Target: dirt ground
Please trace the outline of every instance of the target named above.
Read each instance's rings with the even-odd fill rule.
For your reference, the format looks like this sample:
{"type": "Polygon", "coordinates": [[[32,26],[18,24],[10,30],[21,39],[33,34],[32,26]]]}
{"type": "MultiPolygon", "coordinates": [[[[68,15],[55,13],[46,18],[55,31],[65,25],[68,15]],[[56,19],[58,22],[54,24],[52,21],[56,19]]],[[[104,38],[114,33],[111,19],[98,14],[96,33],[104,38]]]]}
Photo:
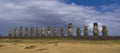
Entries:
{"type": "Polygon", "coordinates": [[[68,42],[64,43],[66,42],[61,42],[57,43],[0,43],[0,53],[120,53],[120,45],[118,44],[98,44],[84,43],[69,43],[71,42],[67,43],[68,42]]]}

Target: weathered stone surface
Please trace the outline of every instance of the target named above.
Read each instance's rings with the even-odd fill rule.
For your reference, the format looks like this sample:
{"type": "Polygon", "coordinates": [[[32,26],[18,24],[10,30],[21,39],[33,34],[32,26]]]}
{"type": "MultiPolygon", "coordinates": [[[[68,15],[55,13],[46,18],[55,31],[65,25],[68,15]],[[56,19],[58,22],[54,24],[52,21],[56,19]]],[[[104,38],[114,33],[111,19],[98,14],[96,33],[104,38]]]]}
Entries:
{"type": "Polygon", "coordinates": [[[108,31],[106,25],[103,25],[102,28],[102,35],[103,37],[107,37],[108,35],[108,31]]]}
{"type": "Polygon", "coordinates": [[[31,27],[30,32],[30,37],[33,38],[34,36],[34,27],[31,27]]]}
{"type": "Polygon", "coordinates": [[[77,27],[76,34],[77,37],[80,37],[81,36],[81,32],[80,27],[77,27]]]}
{"type": "Polygon", "coordinates": [[[45,37],[46,33],[45,29],[46,28],[42,27],[41,34],[42,37],[45,37]]]}
{"type": "Polygon", "coordinates": [[[19,37],[22,38],[23,36],[23,28],[24,27],[20,26],[19,31],[19,37]]]}
{"type": "Polygon", "coordinates": [[[56,27],[54,27],[53,36],[56,37],[58,36],[58,28],[56,27]]]}
{"type": "Polygon", "coordinates": [[[94,23],[93,26],[94,24],[93,29],[93,36],[99,36],[98,24],[99,23],[94,23]]]}
{"type": "Polygon", "coordinates": [[[12,38],[12,29],[10,28],[8,35],[9,38],[12,38]]]}
{"type": "Polygon", "coordinates": [[[17,29],[15,26],[14,31],[14,38],[17,38],[17,32],[18,34],[17,29]]]}
{"type": "Polygon", "coordinates": [[[65,30],[63,26],[61,29],[61,30],[60,34],[61,32],[61,37],[64,37],[65,35],[65,30]]]}
{"type": "Polygon", "coordinates": [[[40,36],[40,28],[38,27],[36,27],[36,37],[39,38],[40,36]]]}
{"type": "Polygon", "coordinates": [[[52,28],[48,27],[47,36],[50,37],[51,37],[51,29],[52,28]]]}
{"type": "Polygon", "coordinates": [[[25,29],[25,38],[27,38],[29,33],[29,28],[27,26],[25,29]]]}
{"type": "Polygon", "coordinates": [[[88,26],[84,26],[84,36],[88,36],[89,35],[88,32],[88,26]]]}
{"type": "Polygon", "coordinates": [[[68,36],[71,37],[72,37],[72,23],[68,23],[68,36]]]}

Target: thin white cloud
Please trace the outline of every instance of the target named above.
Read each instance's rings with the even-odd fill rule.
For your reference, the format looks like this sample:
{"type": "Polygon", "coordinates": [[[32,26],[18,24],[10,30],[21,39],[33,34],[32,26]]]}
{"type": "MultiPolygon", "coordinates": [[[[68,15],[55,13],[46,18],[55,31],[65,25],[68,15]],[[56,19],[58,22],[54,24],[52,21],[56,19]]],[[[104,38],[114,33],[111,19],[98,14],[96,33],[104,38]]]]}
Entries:
{"type": "MultiPolygon", "coordinates": [[[[118,5],[112,4],[108,6],[103,6],[99,9],[106,10],[110,9],[113,11],[106,11],[104,12],[98,11],[94,8],[96,7],[91,6],[87,6],[77,5],[75,3],[69,4],[63,3],[59,1],[61,0],[13,0],[9,1],[11,0],[7,0],[5,1],[1,0],[0,5],[0,20],[5,20],[3,21],[9,22],[11,21],[16,23],[17,24],[23,23],[25,24],[29,24],[27,23],[32,24],[30,23],[39,24],[37,23],[42,24],[53,24],[53,25],[57,23],[62,23],[67,24],[68,22],[72,22],[75,26],[78,25],[78,26],[80,25],[84,26],[82,25],[88,25],[91,30],[92,28],[92,23],[94,22],[98,22],[100,26],[99,29],[101,29],[101,26],[104,24],[108,25],[108,26],[110,30],[110,32],[114,31],[114,29],[119,28],[120,24],[119,26],[120,18],[120,9],[118,5]],[[116,25],[111,25],[111,24],[115,24],[116,25]]],[[[113,32],[118,34],[120,33],[118,32],[113,32]]],[[[0,25],[2,25],[1,23],[0,25]]],[[[118,29],[117,31],[119,31],[118,29]]]]}

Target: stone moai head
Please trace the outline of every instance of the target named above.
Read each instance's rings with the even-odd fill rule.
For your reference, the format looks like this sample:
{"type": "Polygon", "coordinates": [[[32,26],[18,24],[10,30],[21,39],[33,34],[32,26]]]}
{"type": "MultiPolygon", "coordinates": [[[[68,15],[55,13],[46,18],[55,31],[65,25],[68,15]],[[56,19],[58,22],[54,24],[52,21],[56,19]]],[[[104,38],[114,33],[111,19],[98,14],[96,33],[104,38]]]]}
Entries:
{"type": "Polygon", "coordinates": [[[39,38],[40,36],[40,28],[38,27],[36,27],[36,37],[39,38]]]}
{"type": "Polygon", "coordinates": [[[106,25],[103,25],[102,28],[102,36],[105,37],[108,35],[108,31],[106,25]]]}
{"type": "Polygon", "coordinates": [[[30,37],[33,38],[34,36],[34,27],[31,27],[30,32],[30,37]]]}
{"type": "Polygon", "coordinates": [[[10,28],[8,35],[9,38],[12,38],[12,29],[10,28]]]}
{"type": "Polygon", "coordinates": [[[96,22],[92,25],[97,26],[98,26],[98,22],[97,24],[96,22]]]}
{"type": "Polygon", "coordinates": [[[61,37],[64,37],[65,35],[65,30],[63,26],[61,29],[61,37]]]}
{"type": "Polygon", "coordinates": [[[17,28],[15,26],[14,31],[14,38],[17,38],[17,28]]]}
{"type": "Polygon", "coordinates": [[[47,36],[50,37],[51,37],[51,27],[50,26],[48,27],[47,36]]]}
{"type": "Polygon", "coordinates": [[[72,37],[72,23],[68,23],[68,36],[71,37],[72,37]]]}
{"type": "Polygon", "coordinates": [[[24,27],[20,26],[19,31],[19,37],[22,37],[23,35],[23,28],[24,27]]]}
{"type": "Polygon", "coordinates": [[[44,37],[45,37],[46,33],[44,26],[43,28],[42,26],[41,32],[41,36],[44,37]]]}
{"type": "Polygon", "coordinates": [[[106,25],[103,25],[102,28],[103,30],[107,29],[106,25]]]}
{"type": "Polygon", "coordinates": [[[68,28],[72,28],[72,23],[68,23],[68,28]]]}
{"type": "Polygon", "coordinates": [[[98,24],[99,23],[93,23],[94,27],[93,25],[93,36],[98,36],[99,35],[98,24]]]}
{"type": "Polygon", "coordinates": [[[88,26],[84,26],[84,36],[88,36],[88,26]]]}
{"type": "Polygon", "coordinates": [[[77,27],[76,33],[77,37],[80,37],[81,36],[81,32],[80,27],[77,27]]]}
{"type": "Polygon", "coordinates": [[[54,27],[53,36],[56,37],[58,36],[58,28],[56,27],[54,27]]]}
{"type": "Polygon", "coordinates": [[[28,37],[29,29],[27,26],[25,29],[25,37],[28,37]]]}

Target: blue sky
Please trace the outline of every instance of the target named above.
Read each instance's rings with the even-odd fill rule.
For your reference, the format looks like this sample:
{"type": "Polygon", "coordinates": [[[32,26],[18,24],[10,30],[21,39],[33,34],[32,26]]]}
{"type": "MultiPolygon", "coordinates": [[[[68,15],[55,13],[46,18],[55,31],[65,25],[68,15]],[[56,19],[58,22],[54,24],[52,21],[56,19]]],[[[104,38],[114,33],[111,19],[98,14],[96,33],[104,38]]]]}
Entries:
{"type": "Polygon", "coordinates": [[[67,0],[66,2],[69,4],[74,3],[78,5],[91,6],[95,6],[96,7],[104,5],[108,5],[115,4],[120,4],[120,0],[67,0]]]}
{"type": "Polygon", "coordinates": [[[57,28],[64,27],[66,30],[67,28],[67,24],[70,22],[74,23],[73,24],[73,32],[75,36],[75,31],[77,26],[80,26],[83,34],[83,26],[86,25],[89,27],[89,32],[91,36],[92,34],[93,24],[94,22],[98,22],[99,26],[100,34],[101,36],[101,28],[103,24],[107,25],[109,31],[109,35],[120,35],[120,17],[120,0],[0,0],[0,34],[5,35],[9,34],[8,33],[9,28],[20,27],[18,26],[28,27],[30,28],[32,26],[37,27],[35,26],[44,27],[51,26],[53,28],[54,26],[59,27],[57,28]]]}

